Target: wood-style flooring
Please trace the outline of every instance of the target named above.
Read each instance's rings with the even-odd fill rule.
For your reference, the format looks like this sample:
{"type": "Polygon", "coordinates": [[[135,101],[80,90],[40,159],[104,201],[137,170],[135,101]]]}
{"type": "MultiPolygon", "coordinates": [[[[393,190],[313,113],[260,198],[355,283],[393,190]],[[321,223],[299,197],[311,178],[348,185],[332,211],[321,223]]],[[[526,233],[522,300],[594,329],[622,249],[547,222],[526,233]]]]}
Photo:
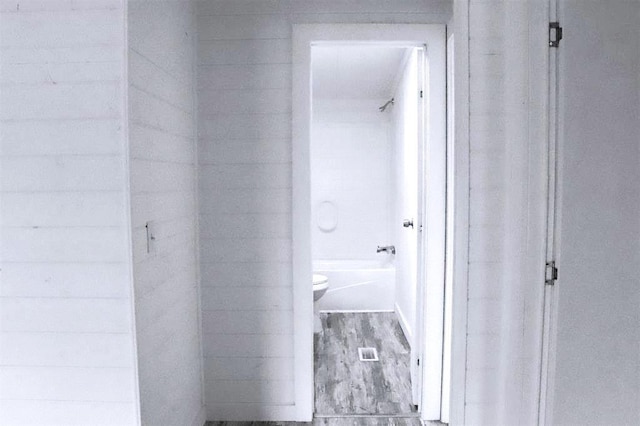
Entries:
{"type": "Polygon", "coordinates": [[[401,417],[342,417],[340,418],[316,418],[312,423],[298,422],[207,422],[205,426],[294,426],[298,425],[321,426],[420,426],[422,422],[416,417],[409,417],[405,418],[401,417]]]}
{"type": "Polygon", "coordinates": [[[312,423],[288,422],[207,422],[205,426],[293,426],[298,425],[321,426],[421,426],[420,419],[412,411],[409,363],[410,359],[410,348],[394,313],[321,313],[322,331],[315,335],[314,361],[315,379],[315,411],[317,416],[312,423]],[[359,360],[358,347],[373,347],[377,349],[379,362],[363,362],[359,360]]]}
{"type": "MultiPolygon", "coordinates": [[[[391,415],[412,414],[410,370],[410,348],[398,321],[395,313],[376,313],[321,313],[322,331],[315,336],[314,364],[315,372],[315,413],[322,415],[352,415],[357,414],[391,415]],[[378,350],[379,362],[365,362],[359,361],[358,347],[373,347],[378,350]]],[[[355,423],[377,425],[382,423],[355,423]]]]}

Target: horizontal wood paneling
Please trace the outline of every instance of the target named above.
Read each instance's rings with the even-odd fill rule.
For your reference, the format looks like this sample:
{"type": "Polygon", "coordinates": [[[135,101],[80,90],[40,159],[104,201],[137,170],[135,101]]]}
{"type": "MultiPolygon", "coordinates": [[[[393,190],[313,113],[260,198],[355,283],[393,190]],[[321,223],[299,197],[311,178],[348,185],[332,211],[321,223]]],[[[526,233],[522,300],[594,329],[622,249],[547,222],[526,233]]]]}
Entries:
{"type": "Polygon", "coordinates": [[[194,50],[195,24],[191,1],[160,2],[143,0],[129,0],[128,11],[128,91],[132,226],[137,342],[142,424],[175,426],[190,425],[202,409],[202,372],[197,261],[196,141],[194,88],[195,84],[194,50]],[[148,253],[146,223],[153,220],[154,248],[148,253]]]}
{"type": "Polygon", "coordinates": [[[198,2],[198,72],[199,118],[200,251],[203,294],[203,323],[207,406],[210,419],[261,420],[292,419],[293,389],[291,381],[283,381],[293,369],[291,251],[291,25],[295,23],[326,22],[447,22],[452,10],[449,2],[404,0],[397,2],[291,1],[287,0],[247,1],[216,0],[198,2]]]}
{"type": "Polygon", "coordinates": [[[294,404],[294,384],[293,380],[210,380],[206,379],[205,383],[209,389],[213,389],[207,394],[207,404],[212,403],[259,403],[267,405],[275,405],[294,404]]]}
{"type": "Polygon", "coordinates": [[[124,402],[68,401],[27,400],[13,401],[11,405],[0,411],[0,424],[41,425],[43,417],[53,425],[62,424],[66,426],[85,426],[89,424],[97,426],[127,426],[135,424],[137,420],[135,414],[136,408],[134,402],[124,402]]]}
{"type": "Polygon", "coordinates": [[[9,425],[38,424],[84,425],[88,424],[135,425],[137,406],[133,339],[132,296],[130,289],[125,156],[122,103],[123,37],[123,2],[111,0],[81,1],[61,0],[1,1],[0,6],[0,89],[0,219],[2,284],[0,288],[0,423],[9,425]]]}
{"type": "Polygon", "coordinates": [[[29,333],[7,332],[0,335],[0,344],[4,348],[0,355],[0,363],[7,366],[62,367],[100,367],[119,368],[132,367],[134,361],[128,335],[124,333],[103,334],[87,333],[80,340],[77,333],[63,333],[35,332],[29,333]]]}

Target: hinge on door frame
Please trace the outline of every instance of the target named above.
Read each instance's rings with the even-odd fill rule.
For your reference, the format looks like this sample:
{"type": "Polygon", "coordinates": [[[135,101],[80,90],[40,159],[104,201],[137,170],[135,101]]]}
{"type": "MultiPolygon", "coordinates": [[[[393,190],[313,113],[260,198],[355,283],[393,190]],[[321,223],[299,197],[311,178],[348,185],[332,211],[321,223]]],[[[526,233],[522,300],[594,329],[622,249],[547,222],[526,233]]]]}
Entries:
{"type": "Polygon", "coordinates": [[[546,262],[545,275],[545,284],[548,285],[554,285],[556,280],[558,279],[558,270],[555,264],[555,261],[548,261],[550,262],[546,262]]]}
{"type": "Polygon", "coordinates": [[[558,22],[549,22],[549,47],[559,47],[560,42],[563,37],[563,29],[558,22]],[[555,33],[555,38],[552,38],[552,33],[555,33]]]}
{"type": "Polygon", "coordinates": [[[419,93],[419,97],[422,98],[423,98],[423,90],[420,90],[419,93]]]}

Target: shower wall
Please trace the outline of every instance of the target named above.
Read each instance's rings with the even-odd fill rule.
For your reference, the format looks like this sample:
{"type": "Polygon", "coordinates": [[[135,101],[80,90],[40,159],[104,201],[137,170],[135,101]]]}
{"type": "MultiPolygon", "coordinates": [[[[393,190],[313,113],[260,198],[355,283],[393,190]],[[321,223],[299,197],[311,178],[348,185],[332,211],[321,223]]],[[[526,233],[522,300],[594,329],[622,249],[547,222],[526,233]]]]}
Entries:
{"type": "Polygon", "coordinates": [[[390,111],[381,112],[377,109],[389,99],[346,100],[342,99],[315,99],[313,107],[313,118],[311,147],[312,260],[384,260],[389,256],[385,253],[376,253],[377,245],[392,245],[390,227],[392,191],[391,174],[391,134],[390,111]]]}

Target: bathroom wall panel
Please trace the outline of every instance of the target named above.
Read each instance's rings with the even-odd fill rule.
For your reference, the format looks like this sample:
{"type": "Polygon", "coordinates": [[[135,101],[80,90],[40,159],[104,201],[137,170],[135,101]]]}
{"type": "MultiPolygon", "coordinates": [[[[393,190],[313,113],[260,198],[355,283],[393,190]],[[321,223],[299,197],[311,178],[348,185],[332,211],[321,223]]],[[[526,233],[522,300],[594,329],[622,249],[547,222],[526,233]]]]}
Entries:
{"type": "MultiPolygon", "coordinates": [[[[258,1],[215,0],[198,2],[198,28],[200,35],[198,46],[198,85],[202,104],[208,111],[199,111],[200,189],[200,212],[202,223],[212,227],[224,220],[225,215],[260,214],[264,221],[256,235],[279,235],[282,215],[291,211],[291,133],[290,95],[285,92],[291,85],[291,23],[386,22],[446,23],[451,15],[451,3],[435,1],[364,2],[258,1]],[[234,105],[230,112],[216,95],[224,90],[274,94],[274,108],[269,108],[266,98],[255,103],[252,96],[242,97],[242,104],[234,105]]],[[[221,382],[212,377],[211,357],[257,357],[268,363],[274,358],[285,357],[293,366],[293,336],[289,334],[263,334],[260,324],[254,324],[255,334],[210,334],[207,329],[214,324],[203,324],[208,419],[241,420],[291,419],[295,415],[293,395],[285,392],[293,383],[275,381],[270,376],[261,378],[261,372],[229,374],[227,378],[243,380],[221,382]]],[[[201,239],[202,287],[244,288],[291,288],[291,242],[289,236],[276,239],[242,238],[246,233],[240,226],[224,231],[226,239],[201,239]]],[[[270,314],[291,311],[292,306],[272,305],[267,297],[261,302],[254,299],[250,309],[259,308],[270,314]]],[[[245,318],[246,305],[229,312],[230,318],[245,318]]],[[[366,244],[374,257],[377,239],[366,244]]],[[[216,234],[206,229],[202,225],[202,234],[216,234]]],[[[281,324],[290,331],[292,326],[281,324]]],[[[229,301],[237,299],[229,295],[229,301]]]]}
{"type": "Polygon", "coordinates": [[[128,89],[133,256],[136,299],[136,323],[142,424],[201,425],[204,421],[200,332],[197,257],[197,231],[195,93],[195,22],[193,4],[189,1],[162,1],[130,0],[128,4],[128,89]],[[147,230],[145,224],[154,221],[155,241],[151,252],[147,252],[147,230]]]}
{"type": "Polygon", "coordinates": [[[350,99],[323,99],[314,100],[311,153],[312,256],[314,260],[381,259],[383,255],[376,253],[376,246],[392,244],[390,232],[391,222],[390,214],[391,186],[391,125],[388,114],[381,113],[377,108],[387,100],[383,99],[354,100],[350,99]],[[325,232],[317,227],[318,209],[322,202],[331,202],[337,209],[338,222],[335,231],[325,232]]]}
{"type": "Polygon", "coordinates": [[[122,1],[97,1],[85,2],[24,0],[0,2],[0,181],[0,221],[2,277],[0,287],[0,423],[9,425],[30,424],[54,424],[77,425],[94,424],[137,425],[136,367],[135,362],[126,205],[126,163],[122,103],[124,11],[122,1]]]}

